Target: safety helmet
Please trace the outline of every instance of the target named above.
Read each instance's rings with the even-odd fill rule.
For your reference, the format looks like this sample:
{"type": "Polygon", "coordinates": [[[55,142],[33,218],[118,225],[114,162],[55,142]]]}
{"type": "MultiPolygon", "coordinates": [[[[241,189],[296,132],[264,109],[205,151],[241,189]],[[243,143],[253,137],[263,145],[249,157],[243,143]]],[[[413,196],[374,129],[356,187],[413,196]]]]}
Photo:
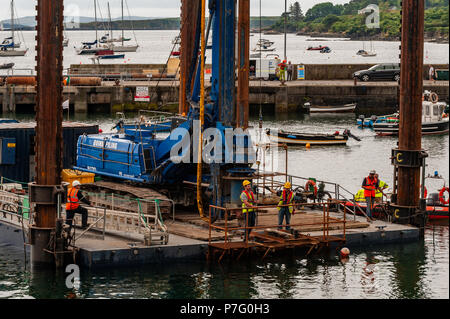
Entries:
{"type": "Polygon", "coordinates": [[[371,174],[376,174],[376,171],[375,170],[371,170],[370,173],[371,174]]]}
{"type": "Polygon", "coordinates": [[[286,182],[284,185],[284,188],[290,189],[291,187],[291,183],[290,182],[286,182]]]}
{"type": "Polygon", "coordinates": [[[81,185],[81,184],[78,180],[74,180],[72,184],[73,188],[74,187],[81,185]]]}
{"type": "Polygon", "coordinates": [[[246,187],[244,186],[249,185],[252,183],[250,181],[246,180],[243,181],[243,186],[246,187]]]}

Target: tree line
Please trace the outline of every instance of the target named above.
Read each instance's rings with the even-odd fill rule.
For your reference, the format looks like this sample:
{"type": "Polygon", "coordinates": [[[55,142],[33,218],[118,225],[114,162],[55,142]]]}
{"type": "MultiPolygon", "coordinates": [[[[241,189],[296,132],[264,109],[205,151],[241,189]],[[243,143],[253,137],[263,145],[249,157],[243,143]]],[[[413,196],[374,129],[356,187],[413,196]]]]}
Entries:
{"type": "MultiPolygon", "coordinates": [[[[330,2],[323,2],[315,5],[304,13],[298,1],[290,4],[286,19],[286,28],[288,32],[296,32],[300,34],[317,33],[331,33],[353,38],[373,36],[377,36],[390,39],[399,37],[400,33],[401,18],[400,14],[401,6],[401,0],[352,0],[347,3],[342,5],[335,5],[330,2]],[[378,5],[380,13],[380,23],[379,28],[367,28],[365,23],[367,14],[361,14],[358,12],[371,4],[378,5]]],[[[429,36],[443,36],[448,38],[449,26],[449,4],[448,0],[425,0],[425,33],[429,36]]],[[[279,19],[271,28],[282,33],[285,27],[285,13],[283,13],[279,19]]]]}

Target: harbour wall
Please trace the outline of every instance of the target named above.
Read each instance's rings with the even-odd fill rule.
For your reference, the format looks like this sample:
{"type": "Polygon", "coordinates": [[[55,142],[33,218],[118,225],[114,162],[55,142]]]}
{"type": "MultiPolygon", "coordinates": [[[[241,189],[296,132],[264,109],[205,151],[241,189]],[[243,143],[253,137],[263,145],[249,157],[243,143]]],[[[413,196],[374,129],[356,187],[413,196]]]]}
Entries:
{"type": "MultiPolygon", "coordinates": [[[[365,63],[367,64],[305,64],[305,80],[351,80],[354,72],[367,69],[376,64],[365,63]]],[[[82,64],[73,64],[68,71],[71,74],[106,74],[110,73],[117,74],[123,73],[136,74],[143,73],[144,70],[158,70],[161,74],[163,71],[165,66],[162,64],[100,64],[96,65],[82,64]]],[[[423,78],[428,80],[428,73],[430,64],[424,64],[423,69],[423,78]]],[[[449,64],[433,64],[434,69],[449,69],[449,64]]],[[[296,71],[299,64],[294,64],[294,79],[297,79],[296,71]]],[[[208,64],[204,67],[209,70],[212,66],[208,64]]]]}
{"type": "MultiPolygon", "coordinates": [[[[357,103],[356,113],[370,115],[375,114],[379,115],[394,111],[398,108],[399,86],[395,81],[383,82],[354,82],[351,78],[352,72],[372,66],[368,64],[343,65],[306,65],[306,80],[296,80],[287,82],[287,86],[281,86],[279,81],[250,80],[249,89],[250,116],[258,113],[260,105],[266,114],[297,111],[305,113],[304,105],[307,101],[312,105],[341,105],[351,103],[357,103]]],[[[115,75],[118,81],[98,81],[99,85],[89,86],[77,86],[73,85],[65,86],[63,92],[64,100],[69,100],[71,114],[76,113],[112,113],[120,111],[136,111],[140,109],[157,110],[173,112],[178,111],[179,82],[175,79],[165,78],[161,79],[135,78],[131,75],[141,76],[144,70],[150,72],[162,73],[164,66],[156,64],[128,65],[116,64],[118,65],[75,65],[71,66],[72,81],[78,76],[96,76],[115,75]],[[150,102],[135,102],[137,87],[148,87],[150,102]],[[128,74],[127,78],[120,78],[124,74],[128,74]]],[[[34,112],[36,94],[34,85],[19,85],[7,84],[3,82],[3,86],[0,82],[0,102],[2,113],[30,113],[34,112]]],[[[449,102],[449,81],[433,81],[424,80],[424,90],[430,90],[437,93],[441,101],[449,102]]],[[[434,65],[435,69],[448,68],[448,65],[434,65]]],[[[426,80],[428,67],[424,67],[424,77],[426,80]]],[[[210,84],[207,77],[206,89],[209,90],[210,84]]]]}

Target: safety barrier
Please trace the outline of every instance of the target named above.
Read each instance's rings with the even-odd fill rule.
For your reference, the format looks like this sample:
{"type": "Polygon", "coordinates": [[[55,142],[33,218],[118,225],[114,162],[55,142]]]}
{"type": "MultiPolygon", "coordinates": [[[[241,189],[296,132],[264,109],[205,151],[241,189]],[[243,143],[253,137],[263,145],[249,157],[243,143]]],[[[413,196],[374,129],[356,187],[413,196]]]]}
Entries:
{"type": "MultiPolygon", "coordinates": [[[[219,262],[227,252],[231,250],[242,250],[238,257],[239,258],[246,249],[253,247],[266,249],[263,259],[271,250],[282,249],[305,246],[309,246],[308,255],[315,248],[322,245],[328,246],[331,242],[338,242],[343,243],[346,239],[346,214],[343,214],[343,220],[330,216],[330,206],[340,202],[332,199],[322,203],[305,203],[291,204],[295,207],[314,205],[318,205],[322,207],[322,217],[320,222],[306,222],[290,223],[291,232],[278,230],[279,224],[266,224],[262,225],[248,226],[248,213],[245,214],[245,226],[235,226],[230,224],[230,220],[243,212],[243,208],[228,208],[212,205],[209,208],[209,247],[222,250],[222,254],[219,259],[219,262]],[[312,236],[309,234],[302,234],[298,227],[315,226],[322,228],[322,236],[312,236]],[[330,224],[342,224],[342,236],[330,235],[330,224]],[[212,242],[211,238],[212,231],[219,231],[224,232],[224,242],[212,242]],[[211,222],[213,220],[213,214],[223,214],[222,225],[218,225],[211,222]],[[239,241],[233,240],[232,233],[240,233],[244,233],[244,241],[239,241]],[[247,231],[251,231],[251,235],[247,236],[247,231]],[[257,239],[250,241],[250,237],[257,239]],[[264,229],[264,233],[259,232],[264,229]]],[[[255,207],[256,213],[280,207],[287,207],[292,205],[264,205],[255,207]]]]}

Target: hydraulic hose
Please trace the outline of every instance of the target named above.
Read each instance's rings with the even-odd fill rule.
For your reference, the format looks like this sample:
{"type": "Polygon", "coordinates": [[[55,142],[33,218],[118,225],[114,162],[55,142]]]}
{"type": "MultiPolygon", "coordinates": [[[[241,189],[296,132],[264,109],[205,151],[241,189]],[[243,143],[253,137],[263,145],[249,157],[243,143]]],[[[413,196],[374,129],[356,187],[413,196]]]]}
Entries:
{"type": "Polygon", "coordinates": [[[205,92],[204,81],[205,57],[205,0],[201,0],[201,35],[200,42],[201,40],[200,74],[200,107],[199,120],[200,124],[199,135],[198,160],[197,169],[197,203],[200,216],[202,220],[209,222],[209,218],[203,214],[204,212],[202,198],[202,163],[203,141],[204,111],[205,92]]]}

